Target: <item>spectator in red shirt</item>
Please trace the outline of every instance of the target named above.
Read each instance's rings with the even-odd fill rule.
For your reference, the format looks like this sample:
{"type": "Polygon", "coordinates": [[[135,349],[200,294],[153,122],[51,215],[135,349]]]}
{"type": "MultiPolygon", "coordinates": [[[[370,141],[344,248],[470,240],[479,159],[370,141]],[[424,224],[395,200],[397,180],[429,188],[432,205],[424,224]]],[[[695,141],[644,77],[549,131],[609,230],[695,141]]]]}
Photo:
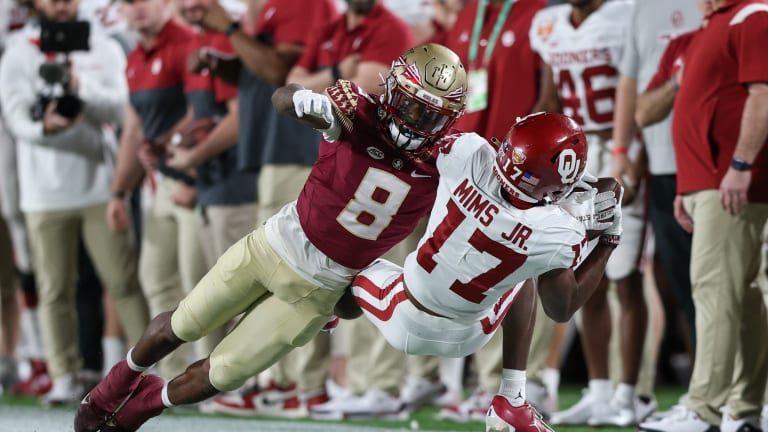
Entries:
{"type": "Polygon", "coordinates": [[[768,151],[764,148],[768,135],[768,62],[765,56],[765,42],[768,38],[768,3],[760,0],[715,0],[708,24],[694,36],[685,52],[679,91],[675,97],[673,125],[672,130],[678,170],[678,196],[675,210],[682,225],[693,232],[691,266],[692,293],[696,312],[697,343],[695,360],[685,411],[662,421],[642,424],[639,429],[653,431],[705,431],[719,428],[723,431],[757,430],[768,370],[766,338],[768,334],[765,307],[759,291],[749,287],[756,277],[760,263],[761,232],[768,218],[768,151]],[[738,383],[733,382],[737,356],[740,360],[738,383]]]}
{"type": "Polygon", "coordinates": [[[328,24],[311,36],[300,60],[288,75],[287,81],[299,83],[308,89],[319,92],[332,85],[339,79],[351,80],[368,93],[380,94],[382,90],[380,75],[386,74],[390,64],[402,51],[414,45],[412,33],[407,24],[384,7],[380,1],[373,0],[355,1],[348,0],[349,6],[345,14],[328,24]]]}
{"type": "MultiPolygon", "coordinates": [[[[225,33],[235,51],[237,63],[243,66],[236,78],[239,91],[238,164],[240,169],[257,173],[258,221],[266,221],[286,203],[296,199],[317,158],[320,136],[317,131],[273,110],[270,97],[277,87],[285,82],[287,74],[303,54],[307,40],[321,26],[338,16],[332,0],[267,0],[261,7],[253,33],[246,33],[217,2],[213,2],[202,23],[207,29],[225,33]]],[[[293,417],[305,415],[306,410],[296,390],[293,363],[301,363],[296,354],[291,354],[272,369],[272,381],[269,387],[246,392],[243,398],[219,398],[213,408],[245,415],[254,414],[257,407],[251,401],[261,398],[258,394],[269,390],[272,403],[259,406],[259,413],[272,416],[293,417]]],[[[319,373],[314,366],[311,373],[301,373],[303,379],[314,382],[319,373]]],[[[314,341],[301,351],[314,349],[314,341]]],[[[324,392],[312,396],[328,399],[324,392]]],[[[314,397],[304,394],[306,403],[314,397]]]]}

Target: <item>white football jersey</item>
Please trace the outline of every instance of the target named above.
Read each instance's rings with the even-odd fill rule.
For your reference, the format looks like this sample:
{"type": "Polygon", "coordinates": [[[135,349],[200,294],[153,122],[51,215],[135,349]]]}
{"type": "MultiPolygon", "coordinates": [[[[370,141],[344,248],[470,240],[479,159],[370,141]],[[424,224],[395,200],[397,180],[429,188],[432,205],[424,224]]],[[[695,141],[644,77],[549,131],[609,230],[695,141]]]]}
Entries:
{"type": "Polygon", "coordinates": [[[614,0],[606,2],[591,14],[575,29],[571,21],[571,5],[567,4],[546,8],[538,12],[533,21],[530,31],[531,46],[552,69],[559,96],[563,107],[563,113],[570,116],[582,126],[585,131],[595,131],[613,128],[613,120],[615,88],[619,77],[618,66],[621,60],[626,33],[631,21],[632,3],[624,0],[614,0]]]}
{"type": "Polygon", "coordinates": [[[420,241],[418,249],[407,257],[404,268],[405,283],[414,297],[427,308],[448,318],[471,322],[482,316],[506,293],[520,282],[556,268],[570,268],[577,260],[586,235],[583,225],[559,207],[551,205],[522,210],[515,208],[502,197],[499,183],[492,169],[496,153],[487,142],[476,134],[464,134],[440,154],[437,163],[440,174],[437,197],[430,216],[427,231],[420,241]]]}

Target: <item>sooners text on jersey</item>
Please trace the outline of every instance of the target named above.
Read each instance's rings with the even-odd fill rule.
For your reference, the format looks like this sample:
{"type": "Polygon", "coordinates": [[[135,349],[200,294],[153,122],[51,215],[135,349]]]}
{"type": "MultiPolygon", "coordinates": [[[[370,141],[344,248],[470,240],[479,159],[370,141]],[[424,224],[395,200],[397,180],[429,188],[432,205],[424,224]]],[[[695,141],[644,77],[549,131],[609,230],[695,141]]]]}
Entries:
{"type": "Polygon", "coordinates": [[[632,3],[624,0],[615,0],[605,3],[591,14],[578,27],[574,27],[571,21],[571,5],[565,4],[544,9],[537,13],[531,26],[530,37],[532,47],[552,69],[554,78],[563,108],[563,113],[572,117],[587,131],[597,131],[611,128],[613,124],[614,96],[619,74],[617,69],[622,55],[625,36],[631,16],[632,3]]]}

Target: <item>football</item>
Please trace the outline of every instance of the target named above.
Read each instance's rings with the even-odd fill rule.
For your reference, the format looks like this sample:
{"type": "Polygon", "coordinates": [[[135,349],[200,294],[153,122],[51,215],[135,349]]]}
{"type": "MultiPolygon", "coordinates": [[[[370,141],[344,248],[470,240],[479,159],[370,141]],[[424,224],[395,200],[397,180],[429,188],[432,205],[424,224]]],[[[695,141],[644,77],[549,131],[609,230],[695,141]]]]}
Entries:
{"type": "MultiPolygon", "coordinates": [[[[595,182],[589,184],[596,188],[598,193],[609,191],[613,191],[617,200],[621,195],[622,191],[622,187],[616,179],[612,177],[601,177],[595,182]]],[[[602,231],[596,230],[587,230],[586,234],[588,239],[592,240],[598,237],[602,234],[602,231]]],[[[610,222],[614,219],[612,215],[604,219],[600,219],[601,222],[610,222]]],[[[577,187],[573,191],[584,191],[585,189],[577,187]]]]}

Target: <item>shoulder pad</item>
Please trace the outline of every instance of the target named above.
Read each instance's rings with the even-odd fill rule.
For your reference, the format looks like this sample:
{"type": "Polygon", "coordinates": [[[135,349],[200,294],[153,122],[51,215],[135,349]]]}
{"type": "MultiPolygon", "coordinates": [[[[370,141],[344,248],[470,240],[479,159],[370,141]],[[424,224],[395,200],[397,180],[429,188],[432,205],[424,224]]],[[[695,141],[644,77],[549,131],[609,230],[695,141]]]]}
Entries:
{"type": "Polygon", "coordinates": [[[345,80],[339,80],[332,86],[327,88],[326,91],[333,106],[334,112],[345,130],[351,132],[359,103],[359,99],[361,95],[361,90],[352,82],[345,80]]]}

